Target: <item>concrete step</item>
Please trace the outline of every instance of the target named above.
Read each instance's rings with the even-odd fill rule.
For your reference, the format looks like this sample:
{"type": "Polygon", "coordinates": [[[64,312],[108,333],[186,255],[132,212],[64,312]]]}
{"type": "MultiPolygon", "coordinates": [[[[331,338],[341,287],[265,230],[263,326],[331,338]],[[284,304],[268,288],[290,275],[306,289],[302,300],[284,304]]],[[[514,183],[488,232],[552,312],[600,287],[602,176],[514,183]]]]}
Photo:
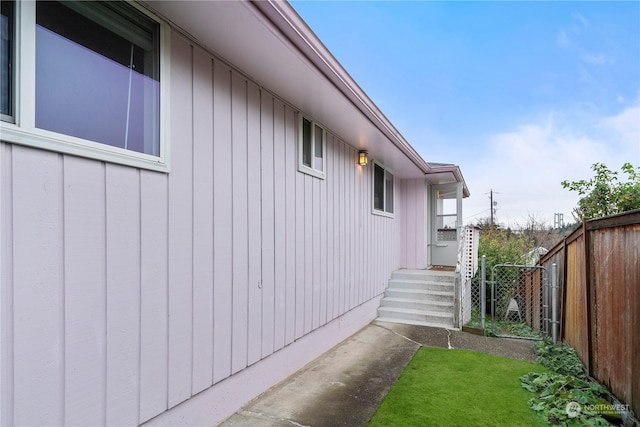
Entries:
{"type": "Polygon", "coordinates": [[[378,311],[378,320],[390,322],[439,327],[453,328],[455,283],[456,273],[445,271],[401,269],[393,272],[378,311]]]}
{"type": "Polygon", "coordinates": [[[425,280],[435,282],[444,282],[455,283],[455,272],[448,272],[428,270],[420,270],[402,269],[392,272],[391,279],[425,280]]]}
{"type": "Polygon", "coordinates": [[[426,326],[430,327],[452,329],[457,330],[457,328],[451,324],[436,323],[432,322],[428,322],[413,320],[397,319],[393,318],[377,317],[376,321],[392,323],[415,325],[426,326]]]}
{"type": "Polygon", "coordinates": [[[449,302],[426,300],[421,300],[405,298],[400,298],[386,297],[381,300],[381,306],[399,308],[404,308],[430,312],[436,312],[453,313],[453,301],[449,302]]]}
{"type": "Polygon", "coordinates": [[[389,319],[396,319],[397,324],[406,321],[421,322],[441,325],[445,327],[453,327],[453,313],[449,313],[417,310],[413,309],[389,307],[381,306],[378,310],[378,320],[389,319]]]}
{"type": "Polygon", "coordinates": [[[385,298],[396,298],[416,300],[423,300],[439,302],[450,302],[452,305],[454,301],[454,294],[453,290],[449,291],[438,291],[414,289],[398,288],[388,288],[385,292],[385,298]]]}
{"type": "Polygon", "coordinates": [[[454,288],[454,284],[447,282],[439,282],[422,280],[410,279],[397,279],[391,278],[388,283],[388,288],[394,288],[417,289],[439,291],[449,291],[453,292],[454,288]]]}

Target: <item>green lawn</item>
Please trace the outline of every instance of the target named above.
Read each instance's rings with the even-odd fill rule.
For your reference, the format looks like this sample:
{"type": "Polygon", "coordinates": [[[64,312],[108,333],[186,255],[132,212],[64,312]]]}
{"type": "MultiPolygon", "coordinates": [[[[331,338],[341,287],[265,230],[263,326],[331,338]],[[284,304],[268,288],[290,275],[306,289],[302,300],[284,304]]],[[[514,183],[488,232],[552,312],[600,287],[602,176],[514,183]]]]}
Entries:
{"type": "Polygon", "coordinates": [[[464,350],[451,350],[438,348],[422,347],[416,354],[393,386],[368,424],[369,427],[384,426],[527,426],[547,426],[546,420],[527,407],[527,402],[533,395],[521,387],[520,376],[530,372],[548,372],[546,368],[538,364],[464,350]]]}

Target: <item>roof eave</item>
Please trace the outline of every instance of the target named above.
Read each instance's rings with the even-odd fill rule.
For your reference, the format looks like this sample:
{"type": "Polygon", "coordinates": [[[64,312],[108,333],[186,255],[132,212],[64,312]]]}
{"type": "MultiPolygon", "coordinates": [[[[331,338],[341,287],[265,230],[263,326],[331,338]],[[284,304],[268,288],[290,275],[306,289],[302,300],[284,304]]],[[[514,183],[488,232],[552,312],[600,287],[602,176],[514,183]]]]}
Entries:
{"type": "Polygon", "coordinates": [[[316,68],[320,72],[359,110],[399,149],[425,173],[429,173],[431,169],[428,164],[404,138],[400,133],[366,94],[315,34],[289,3],[284,1],[259,1],[251,0],[250,4],[284,34],[287,38],[316,68]]]}
{"type": "Polygon", "coordinates": [[[470,193],[459,166],[452,164],[430,164],[431,171],[425,175],[429,181],[429,175],[444,174],[448,173],[453,175],[454,181],[452,182],[462,183],[463,187],[463,197],[469,197],[470,193]]]}

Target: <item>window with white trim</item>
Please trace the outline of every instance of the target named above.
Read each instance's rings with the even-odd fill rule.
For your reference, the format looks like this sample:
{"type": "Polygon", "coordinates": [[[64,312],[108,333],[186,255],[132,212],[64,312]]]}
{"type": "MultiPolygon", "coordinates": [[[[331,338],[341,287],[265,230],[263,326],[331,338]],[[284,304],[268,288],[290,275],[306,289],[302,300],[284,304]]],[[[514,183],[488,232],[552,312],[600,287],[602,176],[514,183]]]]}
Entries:
{"type": "Polygon", "coordinates": [[[299,137],[299,171],[321,178],[325,177],[325,130],[319,125],[313,121],[301,115],[300,114],[299,137]]]}
{"type": "Polygon", "coordinates": [[[126,2],[50,1],[22,2],[5,13],[5,0],[2,4],[2,120],[15,125],[2,124],[5,140],[91,157],[136,164],[140,167],[165,165],[165,148],[161,144],[161,23],[141,9],[126,2]],[[10,25],[4,26],[13,19],[21,24],[15,38],[11,37],[10,25]],[[20,88],[15,87],[12,74],[17,72],[13,62],[19,63],[20,88]]]}
{"type": "Polygon", "coordinates": [[[13,76],[14,60],[14,53],[15,47],[14,43],[15,37],[15,1],[1,1],[0,6],[1,11],[0,18],[0,79],[0,116],[3,121],[8,121],[13,122],[14,99],[14,80],[13,76]]]}
{"type": "Polygon", "coordinates": [[[374,162],[373,181],[373,209],[374,213],[392,216],[394,213],[394,175],[382,165],[374,162]]]}

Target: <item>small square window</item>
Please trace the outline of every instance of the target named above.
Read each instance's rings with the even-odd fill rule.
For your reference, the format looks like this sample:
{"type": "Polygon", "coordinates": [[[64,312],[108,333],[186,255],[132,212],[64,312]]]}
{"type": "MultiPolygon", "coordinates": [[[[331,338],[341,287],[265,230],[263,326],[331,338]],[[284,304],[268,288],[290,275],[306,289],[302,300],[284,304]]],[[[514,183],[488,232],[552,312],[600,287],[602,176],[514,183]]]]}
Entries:
{"type": "Polygon", "coordinates": [[[391,216],[394,212],[394,175],[383,166],[377,163],[374,163],[373,182],[373,209],[374,213],[382,214],[391,216]]]}
{"type": "Polygon", "coordinates": [[[325,130],[315,122],[301,115],[300,125],[299,148],[299,171],[324,179],[325,139],[325,130]]]}

